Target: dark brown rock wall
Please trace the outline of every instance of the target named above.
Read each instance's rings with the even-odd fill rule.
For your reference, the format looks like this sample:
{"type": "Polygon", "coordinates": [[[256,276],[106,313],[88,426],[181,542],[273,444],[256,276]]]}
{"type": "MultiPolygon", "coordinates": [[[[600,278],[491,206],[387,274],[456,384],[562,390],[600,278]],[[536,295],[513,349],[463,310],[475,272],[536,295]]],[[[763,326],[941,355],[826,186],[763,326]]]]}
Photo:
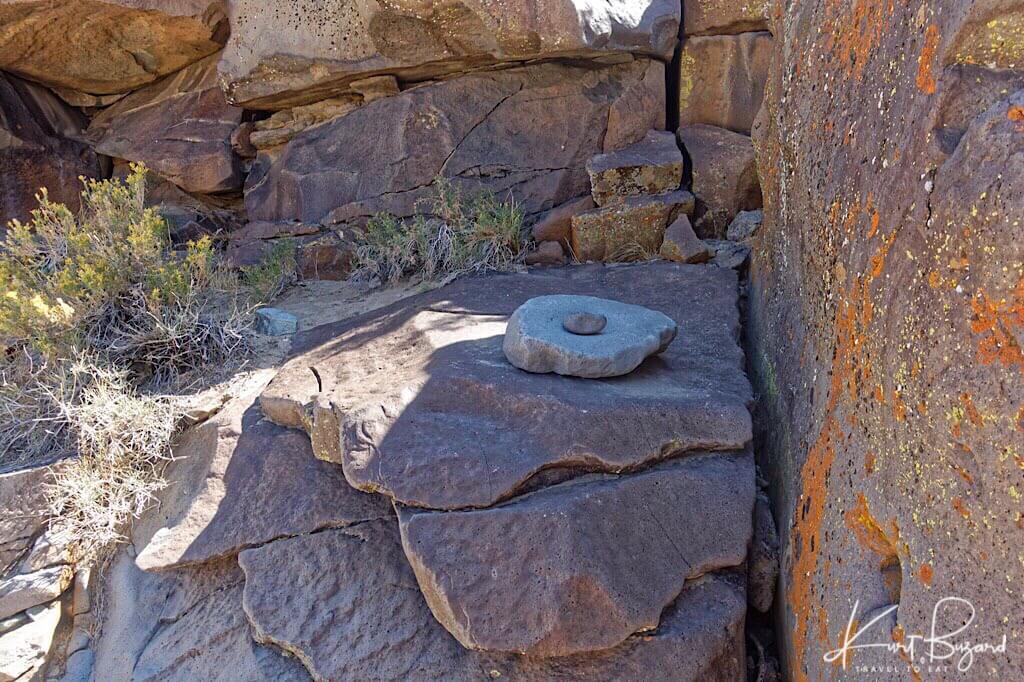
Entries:
{"type": "MultiPolygon", "coordinates": [[[[811,0],[795,4],[776,2],[772,13],[775,47],[764,108],[754,131],[765,202],[765,222],[757,237],[752,269],[749,357],[761,397],[759,457],[770,474],[782,542],[780,635],[792,680],[843,679],[851,672],[822,659],[825,652],[838,646],[856,601],[861,624],[870,610],[897,603],[896,629],[878,624],[863,638],[883,642],[929,632],[936,603],[949,596],[969,600],[978,612],[958,641],[999,643],[1007,636],[1009,653],[976,654],[968,676],[1020,677],[1022,668],[1019,606],[1024,575],[1021,555],[1024,448],[1024,242],[1021,167],[1024,162],[1024,94],[1019,92],[1024,12],[1019,2],[904,2],[811,0]]],[[[925,668],[915,672],[892,653],[857,651],[850,666],[876,661],[897,666],[898,679],[938,679],[925,668]]],[[[948,603],[939,613],[939,628],[954,629],[970,617],[966,605],[948,603]]]]}

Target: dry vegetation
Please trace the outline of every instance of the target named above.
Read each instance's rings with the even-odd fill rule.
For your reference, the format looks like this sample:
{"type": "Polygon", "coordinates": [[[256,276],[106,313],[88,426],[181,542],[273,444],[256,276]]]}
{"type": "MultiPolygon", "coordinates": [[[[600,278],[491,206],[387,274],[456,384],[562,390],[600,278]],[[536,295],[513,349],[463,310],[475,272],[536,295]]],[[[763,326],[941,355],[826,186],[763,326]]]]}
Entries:
{"type": "Polygon", "coordinates": [[[127,524],[144,510],[162,484],[162,470],[180,422],[181,400],[176,396],[183,386],[194,383],[200,369],[244,354],[248,347],[248,330],[255,305],[278,292],[294,264],[285,248],[276,250],[267,264],[237,274],[220,267],[210,238],[203,238],[178,251],[172,250],[165,222],[145,204],[145,168],[135,167],[126,181],[87,181],[79,215],[48,199],[44,190],[30,223],[12,222],[0,258],[0,469],[72,455],[49,492],[55,531],[86,559],[122,536],[127,524]]]}
{"type": "Polygon", "coordinates": [[[419,207],[425,214],[403,221],[389,215],[378,215],[371,219],[356,251],[357,263],[356,277],[391,284],[408,277],[418,277],[428,281],[448,281],[463,274],[487,270],[512,270],[521,264],[526,250],[522,212],[513,201],[501,202],[488,193],[465,196],[447,180],[439,177],[434,183],[435,196],[419,207]]]}

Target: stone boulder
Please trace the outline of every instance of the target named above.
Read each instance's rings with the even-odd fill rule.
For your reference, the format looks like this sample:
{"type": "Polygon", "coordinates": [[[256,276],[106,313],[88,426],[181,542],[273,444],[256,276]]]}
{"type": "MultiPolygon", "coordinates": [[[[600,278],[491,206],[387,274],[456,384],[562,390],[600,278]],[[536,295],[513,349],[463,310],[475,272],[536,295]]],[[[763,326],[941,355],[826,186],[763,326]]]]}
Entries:
{"type": "Polygon", "coordinates": [[[97,95],[127,92],[180,69],[219,50],[227,36],[228,26],[221,2],[214,0],[77,0],[70,2],[47,0],[0,0],[0,68],[37,82],[71,91],[67,98],[75,100],[75,91],[97,95]]]}
{"type": "Polygon", "coordinates": [[[455,682],[475,682],[481,679],[552,680],[599,682],[638,678],[655,682],[736,682],[743,679],[745,609],[742,582],[729,574],[709,575],[686,583],[675,602],[666,608],[655,630],[632,635],[618,646],[605,651],[550,659],[469,651],[462,647],[431,615],[404,554],[394,522],[374,521],[360,526],[279,540],[241,553],[238,559],[246,576],[243,603],[257,640],[288,651],[304,664],[314,680],[443,680],[455,682]],[[282,608],[282,595],[288,595],[288,608],[282,608]]]}
{"type": "Polygon", "coordinates": [[[689,156],[689,174],[692,178],[692,189],[697,198],[694,228],[700,238],[723,238],[732,220],[739,212],[762,208],[762,200],[754,149],[749,137],[720,128],[704,125],[683,126],[679,131],[679,137],[689,156]]]}
{"type": "Polygon", "coordinates": [[[752,396],[743,371],[743,354],[738,345],[737,279],[732,271],[657,262],[632,266],[587,266],[465,279],[364,316],[298,333],[293,342],[295,353],[260,396],[262,411],[276,423],[309,431],[317,457],[342,463],[347,481],[359,489],[380,492],[409,505],[441,509],[489,506],[514,494],[549,470],[619,471],[687,451],[739,449],[749,441],[751,425],[747,405],[752,396]],[[679,325],[679,337],[668,349],[622,378],[589,380],[525,373],[508,364],[500,350],[508,316],[529,298],[552,293],[594,295],[643,306],[665,313],[679,325]]]}
{"type": "Polygon", "coordinates": [[[683,4],[683,34],[687,37],[691,36],[719,34],[733,34],[747,32],[769,30],[769,12],[770,0],[686,0],[683,4]]]}
{"type": "Polygon", "coordinates": [[[683,158],[673,133],[665,131],[649,131],[643,140],[620,150],[596,156],[589,160],[586,166],[591,182],[591,191],[596,204],[601,207],[620,202],[630,197],[663,193],[677,190],[682,179],[683,158]]]}
{"type": "Polygon", "coordinates": [[[679,263],[703,263],[710,259],[711,255],[706,245],[696,235],[689,219],[686,215],[682,215],[672,222],[666,230],[659,254],[662,258],[679,263]]]}
{"type": "Polygon", "coordinates": [[[741,565],[747,553],[755,491],[753,458],[749,453],[739,458],[722,455],[690,456],[635,474],[585,476],[526,495],[494,508],[471,511],[433,512],[398,509],[403,545],[424,596],[437,620],[465,647],[476,650],[510,652],[542,657],[563,656],[615,647],[634,633],[656,629],[665,608],[680,595],[686,581],[716,570],[741,565]]]}
{"type": "Polygon", "coordinates": [[[549,64],[474,74],[414,88],[368,103],[344,115],[298,133],[285,145],[260,154],[246,183],[245,205],[251,220],[339,223],[361,222],[382,211],[404,218],[416,213],[417,204],[434,196],[433,180],[439,175],[449,178],[458,190],[491,190],[500,200],[512,195],[528,217],[590,191],[585,162],[595,154],[609,150],[609,139],[627,144],[641,140],[649,128],[664,128],[664,65],[641,59],[603,68],[549,64]],[[631,110],[643,101],[644,111],[631,110]]]}
{"type": "Polygon", "coordinates": [[[38,466],[0,474],[0,578],[18,571],[19,562],[30,553],[38,538],[45,533],[49,521],[48,504],[45,487],[52,482],[52,469],[47,466],[38,466]]]}
{"type": "Polygon", "coordinates": [[[11,576],[0,581],[0,621],[28,608],[53,601],[58,598],[71,583],[73,573],[68,566],[55,566],[28,573],[11,576]]]}
{"type": "Polygon", "coordinates": [[[541,241],[536,248],[525,255],[524,261],[527,266],[546,266],[563,265],[566,260],[565,254],[562,245],[556,241],[541,241]]]}
{"type": "Polygon", "coordinates": [[[572,217],[597,207],[592,197],[590,194],[570,200],[542,214],[532,226],[532,235],[537,242],[556,241],[564,245],[568,245],[570,234],[572,217]]]}
{"type": "Polygon", "coordinates": [[[707,124],[746,134],[750,133],[754,120],[763,100],[772,45],[772,35],[766,32],[751,32],[733,36],[712,36],[688,38],[684,41],[681,53],[679,92],[679,125],[707,124]]]}
{"type": "Polygon", "coordinates": [[[279,109],[320,100],[346,90],[350,82],[381,73],[393,74],[404,81],[419,81],[502,62],[555,57],[597,57],[629,53],[650,55],[669,60],[679,31],[680,6],[672,0],[640,0],[631,3],[573,0],[498,2],[492,0],[454,4],[430,0],[409,4],[386,5],[349,0],[336,3],[297,5],[280,0],[241,0],[231,3],[231,34],[221,66],[230,100],[247,108],[279,109]]]}
{"type": "Polygon", "coordinates": [[[35,679],[35,675],[46,665],[47,656],[51,649],[61,618],[61,602],[55,601],[49,604],[37,606],[29,609],[13,623],[7,622],[15,626],[11,630],[0,631],[0,680],[7,682],[35,679]]]}
{"type": "Polygon", "coordinates": [[[213,55],[155,83],[133,93],[100,113],[91,122],[88,131],[97,151],[108,156],[144,163],[153,171],[187,192],[207,194],[241,189],[242,182],[241,162],[231,148],[231,135],[241,122],[242,110],[228,105],[220,88],[216,69],[217,56],[213,55]]]}
{"type": "Polygon", "coordinates": [[[576,215],[572,218],[571,245],[573,255],[579,262],[594,261],[617,261],[642,260],[657,254],[661,246],[667,226],[681,214],[692,213],[694,206],[694,196],[687,191],[681,190],[658,196],[638,196],[576,215]]]}
{"type": "Polygon", "coordinates": [[[0,165],[4,169],[0,176],[0,236],[5,232],[7,222],[12,219],[28,220],[31,210],[38,206],[34,197],[42,187],[48,188],[50,200],[66,204],[73,210],[78,210],[81,187],[79,176],[96,177],[101,173],[96,153],[81,139],[85,118],[66,105],[46,89],[6,74],[0,74],[0,165]]]}

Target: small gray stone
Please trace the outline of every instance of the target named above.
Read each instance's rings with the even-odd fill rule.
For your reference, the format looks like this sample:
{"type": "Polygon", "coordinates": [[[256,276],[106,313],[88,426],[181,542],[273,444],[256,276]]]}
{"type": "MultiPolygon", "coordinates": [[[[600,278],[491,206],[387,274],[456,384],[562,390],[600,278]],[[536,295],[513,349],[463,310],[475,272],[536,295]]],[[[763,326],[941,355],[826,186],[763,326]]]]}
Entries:
{"type": "Polygon", "coordinates": [[[297,333],[298,319],[290,313],[276,308],[266,307],[259,309],[256,313],[256,320],[255,325],[256,329],[259,333],[271,336],[285,336],[297,333]]]}
{"type": "Polygon", "coordinates": [[[563,321],[563,328],[570,333],[578,335],[593,335],[600,334],[605,328],[607,323],[607,319],[604,315],[581,312],[582,313],[573,313],[565,317],[563,321]]]}
{"type": "Polygon", "coordinates": [[[72,573],[69,567],[61,565],[48,568],[28,574],[16,575],[0,581],[0,618],[5,618],[32,607],[57,599],[70,583],[72,573]]]}
{"type": "Polygon", "coordinates": [[[510,316],[503,342],[503,350],[510,364],[533,373],[550,373],[587,378],[598,378],[624,375],[634,370],[650,355],[663,352],[676,336],[677,324],[665,314],[639,306],[587,296],[550,295],[535,297],[522,305],[510,316]],[[585,313],[606,317],[607,325],[599,336],[583,336],[566,331],[562,323],[567,313],[585,313]]]}
{"type": "Polygon", "coordinates": [[[726,240],[718,240],[708,239],[703,241],[714,254],[712,261],[714,264],[724,268],[739,269],[748,261],[751,253],[751,248],[745,244],[726,240]]]}
{"type": "Polygon", "coordinates": [[[732,241],[744,241],[754,236],[760,227],[763,221],[763,210],[758,209],[751,211],[740,211],[730,224],[727,230],[727,238],[732,241]]]}
{"type": "Polygon", "coordinates": [[[77,651],[68,658],[66,665],[66,670],[61,682],[87,682],[91,679],[95,657],[91,649],[86,648],[77,651]]]}

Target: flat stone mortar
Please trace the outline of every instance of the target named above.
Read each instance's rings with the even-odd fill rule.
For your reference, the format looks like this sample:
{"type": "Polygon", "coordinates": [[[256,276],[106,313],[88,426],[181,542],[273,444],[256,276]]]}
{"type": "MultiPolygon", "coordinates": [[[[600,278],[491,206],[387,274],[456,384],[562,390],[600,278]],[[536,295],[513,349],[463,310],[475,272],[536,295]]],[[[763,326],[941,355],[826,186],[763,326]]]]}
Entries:
{"type": "Polygon", "coordinates": [[[634,370],[649,356],[664,351],[676,336],[678,328],[674,321],[662,313],[638,306],[590,296],[553,295],[532,298],[518,308],[509,320],[503,343],[503,353],[515,367],[534,373],[548,373],[585,378],[599,378],[625,375],[634,370]],[[565,326],[566,320],[581,313],[606,318],[606,325],[599,333],[583,335],[569,331],[565,326]]]}
{"type": "Polygon", "coordinates": [[[346,480],[360,490],[382,493],[405,505],[431,509],[484,508],[532,488],[535,477],[567,471],[622,472],[686,452],[739,450],[752,439],[748,406],[752,397],[739,344],[736,273],[720,268],[659,262],[622,266],[574,266],[527,273],[472,277],[353,319],[303,332],[295,336],[295,354],[260,396],[263,413],[278,424],[308,431],[317,457],[342,464],[346,480]],[[663,353],[649,358],[628,375],[605,379],[584,379],[526,372],[509,365],[501,350],[509,316],[529,298],[557,294],[595,295],[656,310],[678,324],[679,336],[663,353]]]}

